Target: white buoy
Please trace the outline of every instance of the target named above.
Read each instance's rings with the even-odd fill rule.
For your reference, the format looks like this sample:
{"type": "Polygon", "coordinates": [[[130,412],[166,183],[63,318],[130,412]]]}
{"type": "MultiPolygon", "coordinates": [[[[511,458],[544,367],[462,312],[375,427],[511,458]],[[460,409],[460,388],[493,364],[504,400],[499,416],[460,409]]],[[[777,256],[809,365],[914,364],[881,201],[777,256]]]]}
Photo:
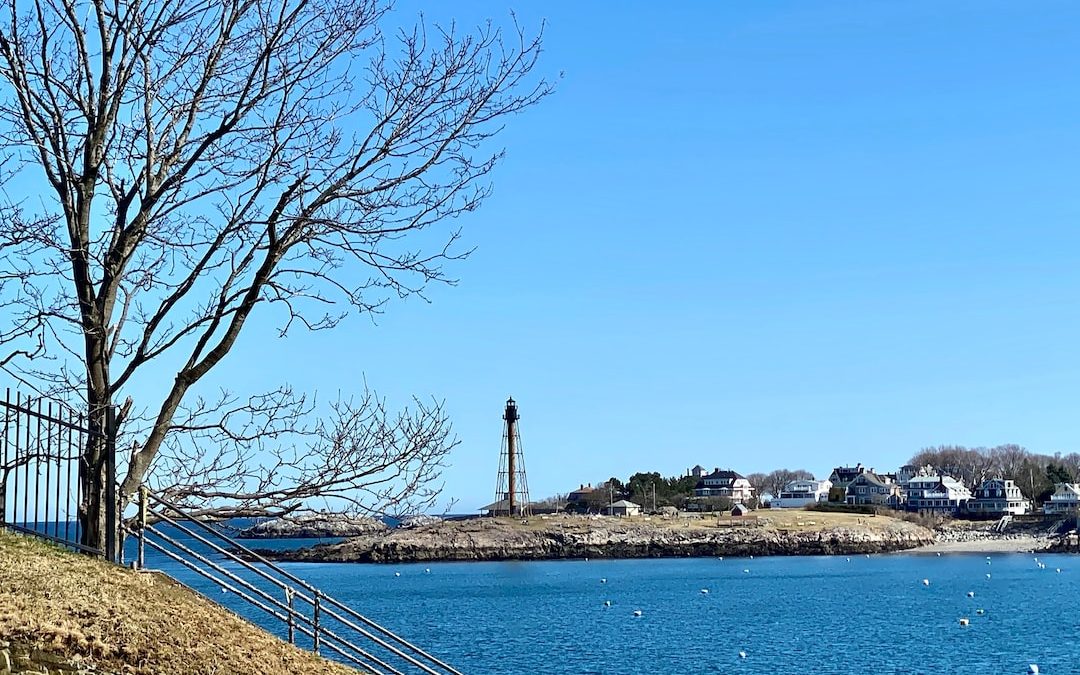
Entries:
{"type": "Polygon", "coordinates": [[[740,650],[739,653],[739,657],[743,659],[747,658],[747,655],[745,651],[744,650],[740,650]]]}
{"type": "Polygon", "coordinates": [[[425,568],[425,573],[431,574],[429,573],[431,572],[430,568],[425,568]]]}
{"type": "Polygon", "coordinates": [[[709,589],[705,588],[704,588],[700,590],[701,595],[702,594],[709,594],[709,589]]]}
{"type": "Polygon", "coordinates": [[[744,568],[743,573],[749,573],[750,571],[749,569],[745,569],[744,568]]]}
{"type": "Polygon", "coordinates": [[[987,573],[986,576],[987,579],[990,579],[991,578],[991,574],[989,573],[987,573]]]}
{"type": "Polygon", "coordinates": [[[225,587],[221,587],[221,592],[224,594],[228,592],[226,588],[225,587]]]}
{"type": "Polygon", "coordinates": [[[976,610],[976,614],[979,615],[983,615],[985,614],[985,610],[981,608],[980,608],[976,610]]]}
{"type": "Polygon", "coordinates": [[[600,581],[600,583],[607,583],[607,579],[605,578],[601,578],[600,581]]]}
{"type": "Polygon", "coordinates": [[[962,626],[968,626],[969,624],[969,619],[965,617],[963,617],[959,619],[959,625],[962,626]]]}
{"type": "Polygon", "coordinates": [[[610,607],[612,603],[611,602],[610,600],[606,600],[604,603],[604,606],[610,607]]]}
{"type": "Polygon", "coordinates": [[[938,552],[935,554],[939,557],[942,555],[940,554],[942,553],[938,552]]]}
{"type": "Polygon", "coordinates": [[[972,598],[975,596],[975,593],[971,591],[970,590],[967,594],[967,597],[972,598]]]}
{"type": "Polygon", "coordinates": [[[395,572],[394,576],[396,577],[400,577],[401,576],[400,572],[395,572]]]}
{"type": "Polygon", "coordinates": [[[1055,572],[1060,573],[1061,571],[1061,569],[1060,568],[1056,568],[1055,572]]]}
{"type": "Polygon", "coordinates": [[[634,610],[633,615],[633,616],[637,617],[641,617],[643,613],[642,610],[634,610]]]}
{"type": "Polygon", "coordinates": [[[850,562],[851,560],[851,558],[849,557],[845,559],[847,560],[845,561],[850,562]]]}
{"type": "Polygon", "coordinates": [[[718,559],[718,560],[722,561],[724,560],[723,556],[719,556],[718,559]]]}
{"type": "Polygon", "coordinates": [[[870,554],[865,554],[866,559],[867,558],[870,558],[870,554]]]}
{"type": "Polygon", "coordinates": [[[1028,671],[1029,675],[1038,675],[1040,671],[1038,666],[1035,664],[1029,664],[1028,671]]]}
{"type": "Polygon", "coordinates": [[[752,560],[755,558],[753,557],[755,556],[751,555],[748,557],[752,560]]]}
{"type": "Polygon", "coordinates": [[[928,579],[924,579],[923,578],[922,583],[924,586],[928,586],[930,585],[930,581],[928,579]]]}

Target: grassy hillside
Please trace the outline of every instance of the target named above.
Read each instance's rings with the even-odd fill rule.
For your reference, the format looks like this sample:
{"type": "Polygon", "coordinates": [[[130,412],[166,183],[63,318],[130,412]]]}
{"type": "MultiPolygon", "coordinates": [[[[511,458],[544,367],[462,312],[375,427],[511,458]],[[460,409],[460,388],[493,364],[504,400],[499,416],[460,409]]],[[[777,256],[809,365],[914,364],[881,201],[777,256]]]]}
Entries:
{"type": "Polygon", "coordinates": [[[159,574],[134,572],[61,549],[35,539],[0,531],[0,639],[95,666],[100,670],[127,673],[292,675],[298,673],[353,675],[357,672],[289,645],[159,574]]]}

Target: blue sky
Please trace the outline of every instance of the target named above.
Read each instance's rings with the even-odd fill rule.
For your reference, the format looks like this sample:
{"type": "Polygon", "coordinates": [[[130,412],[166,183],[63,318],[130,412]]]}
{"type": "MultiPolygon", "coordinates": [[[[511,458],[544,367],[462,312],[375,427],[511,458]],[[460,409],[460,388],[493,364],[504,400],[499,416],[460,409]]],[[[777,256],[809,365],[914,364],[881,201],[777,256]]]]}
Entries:
{"type": "MultiPolygon", "coordinates": [[[[1080,451],[1076,412],[1080,404],[1080,170],[1080,5],[1061,2],[960,2],[548,3],[517,6],[490,0],[425,10],[430,20],[507,22],[511,8],[528,29],[548,20],[542,73],[560,78],[556,94],[510,122],[499,140],[508,153],[494,175],[494,194],[480,210],[456,222],[475,254],[450,269],[459,286],[431,289],[431,304],[413,300],[394,304],[374,323],[360,316],[332,333],[292,335],[280,341],[249,333],[218,377],[272,385],[283,381],[325,394],[359,389],[362,378],[396,404],[415,394],[444,399],[461,442],[445,475],[445,496],[470,511],[493,497],[505,398],[518,399],[530,492],[537,498],[641,470],[675,475],[698,463],[748,473],[786,467],[826,474],[833,465],[858,462],[892,470],[925,445],[1018,443],[1038,452],[1080,451]]],[[[418,7],[406,2],[395,13],[407,19],[418,7]]]]}

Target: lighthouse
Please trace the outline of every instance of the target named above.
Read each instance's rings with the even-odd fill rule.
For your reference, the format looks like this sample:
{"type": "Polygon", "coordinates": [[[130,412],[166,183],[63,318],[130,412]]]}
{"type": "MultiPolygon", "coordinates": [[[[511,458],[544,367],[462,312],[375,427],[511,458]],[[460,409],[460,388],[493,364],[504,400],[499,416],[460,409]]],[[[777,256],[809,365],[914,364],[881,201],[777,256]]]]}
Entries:
{"type": "Polygon", "coordinates": [[[529,499],[519,426],[519,414],[516,402],[512,397],[507,400],[503,416],[504,423],[496,491],[494,513],[515,516],[529,515],[529,499]]]}

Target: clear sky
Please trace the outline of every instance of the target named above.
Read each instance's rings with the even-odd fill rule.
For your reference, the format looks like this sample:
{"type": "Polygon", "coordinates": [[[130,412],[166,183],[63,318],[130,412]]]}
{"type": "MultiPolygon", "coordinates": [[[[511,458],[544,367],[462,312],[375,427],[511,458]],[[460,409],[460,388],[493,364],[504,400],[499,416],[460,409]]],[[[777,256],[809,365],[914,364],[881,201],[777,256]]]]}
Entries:
{"type": "MultiPolygon", "coordinates": [[[[446,499],[458,498],[457,512],[475,509],[493,498],[505,398],[518,400],[529,487],[534,499],[641,470],[675,475],[698,463],[749,472],[803,467],[823,477],[833,465],[859,462],[892,471],[925,445],[1019,443],[1037,452],[1080,451],[1080,227],[1080,4],[1065,2],[879,2],[517,3],[489,0],[428,8],[428,19],[507,22],[511,8],[530,30],[548,20],[542,72],[560,79],[555,95],[511,121],[499,139],[508,154],[493,176],[494,194],[480,210],[457,221],[474,256],[450,268],[460,285],[430,290],[431,304],[415,300],[394,304],[375,322],[355,317],[333,332],[276,339],[249,333],[218,377],[272,386],[282,381],[325,394],[359,389],[363,378],[395,404],[414,394],[444,399],[461,442],[444,477],[446,499]]],[[[416,13],[416,4],[404,3],[396,15],[416,13]]]]}

